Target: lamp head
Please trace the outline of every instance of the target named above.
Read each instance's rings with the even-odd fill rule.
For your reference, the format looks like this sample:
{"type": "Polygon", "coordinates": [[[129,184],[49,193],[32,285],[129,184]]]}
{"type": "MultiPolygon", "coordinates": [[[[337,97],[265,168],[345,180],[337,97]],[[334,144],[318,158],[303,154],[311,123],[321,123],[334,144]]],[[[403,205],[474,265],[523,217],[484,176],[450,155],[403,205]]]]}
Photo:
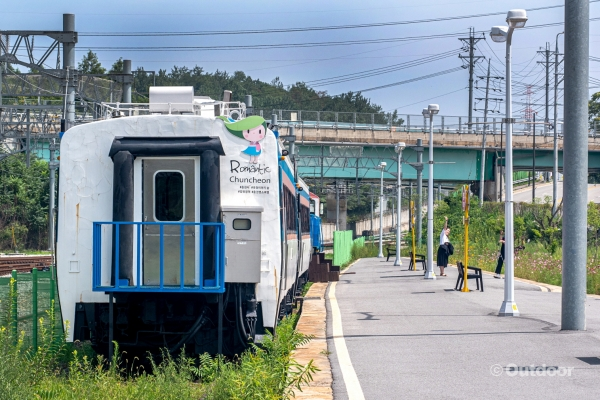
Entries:
{"type": "Polygon", "coordinates": [[[400,142],[395,145],[394,149],[396,153],[401,153],[404,149],[406,146],[407,145],[403,142],[400,142]]]}
{"type": "Polygon", "coordinates": [[[431,115],[432,113],[433,115],[438,114],[440,109],[438,104],[430,104],[428,105],[428,109],[431,115]]]}
{"type": "Polygon", "coordinates": [[[428,108],[424,108],[422,111],[423,116],[428,118],[429,117],[430,117],[429,109],[428,108]]]}
{"type": "Polygon", "coordinates": [[[489,35],[493,41],[499,43],[506,42],[508,35],[508,27],[506,26],[493,26],[491,30],[489,35]]]}
{"type": "Polygon", "coordinates": [[[526,10],[522,9],[515,9],[508,12],[506,21],[510,28],[516,29],[524,27],[528,19],[526,14],[526,10]]]}
{"type": "Polygon", "coordinates": [[[382,161],[383,162],[380,162],[379,166],[382,170],[383,169],[386,167],[387,163],[382,161]]]}

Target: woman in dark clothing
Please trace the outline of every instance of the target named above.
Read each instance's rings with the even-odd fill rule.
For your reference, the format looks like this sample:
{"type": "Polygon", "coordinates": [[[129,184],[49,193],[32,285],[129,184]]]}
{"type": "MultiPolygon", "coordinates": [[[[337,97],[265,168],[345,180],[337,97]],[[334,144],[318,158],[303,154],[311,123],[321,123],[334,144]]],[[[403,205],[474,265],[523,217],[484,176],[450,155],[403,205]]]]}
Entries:
{"type": "Polygon", "coordinates": [[[501,277],[501,272],[504,261],[505,253],[505,238],[503,235],[503,231],[501,231],[500,239],[499,241],[501,244],[501,248],[497,263],[497,266],[495,272],[494,278],[500,279],[501,277]]]}
{"type": "Polygon", "coordinates": [[[445,266],[446,268],[448,264],[449,250],[448,246],[449,244],[449,239],[448,237],[450,233],[450,228],[448,228],[448,216],[445,217],[444,227],[440,235],[440,245],[438,249],[437,256],[437,264],[440,269],[440,276],[448,276],[444,272],[445,266]]]}

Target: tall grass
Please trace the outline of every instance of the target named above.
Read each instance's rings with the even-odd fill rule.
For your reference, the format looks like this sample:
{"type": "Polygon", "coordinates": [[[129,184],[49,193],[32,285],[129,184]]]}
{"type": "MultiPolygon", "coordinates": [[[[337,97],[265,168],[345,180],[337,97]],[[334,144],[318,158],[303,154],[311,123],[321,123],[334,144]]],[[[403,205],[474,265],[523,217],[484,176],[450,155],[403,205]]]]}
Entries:
{"type": "MultiPolygon", "coordinates": [[[[559,240],[560,232],[551,227],[541,228],[532,215],[536,215],[539,222],[543,213],[549,214],[549,204],[518,204],[520,212],[515,214],[515,246],[521,246],[525,248],[515,254],[515,276],[521,278],[558,286],[562,286],[562,273],[563,263],[568,263],[569,259],[563,259],[562,251],[559,240]]],[[[504,225],[503,203],[484,203],[483,207],[471,202],[469,232],[469,265],[478,267],[488,271],[495,271],[500,250],[499,237],[504,225]]],[[[450,239],[454,246],[455,252],[448,260],[452,265],[464,260],[464,228],[460,203],[452,198],[447,201],[437,202],[434,211],[434,259],[437,252],[439,235],[443,225],[443,216],[448,215],[451,230],[450,239]]],[[[597,256],[598,251],[594,241],[588,241],[587,292],[591,294],[600,294],[600,263],[597,256]]],[[[423,230],[423,244],[417,247],[417,254],[427,254],[426,241],[426,226],[423,230]]],[[[410,243],[402,249],[402,255],[407,257],[412,248],[410,243]]],[[[406,236],[410,241],[411,235],[406,236]]]]}
{"type": "Polygon", "coordinates": [[[149,373],[135,360],[131,363],[124,360],[126,354],[121,354],[116,345],[113,361],[110,365],[102,356],[95,356],[81,346],[67,346],[63,338],[56,340],[51,329],[39,328],[40,344],[37,349],[26,348],[23,333],[16,339],[5,326],[0,326],[0,399],[92,399],[268,399],[290,399],[302,384],[311,381],[316,368],[311,361],[306,365],[300,365],[291,356],[294,349],[307,343],[311,338],[294,330],[294,317],[283,319],[276,329],[276,335],[267,334],[261,346],[254,345],[234,360],[228,360],[221,356],[213,357],[205,354],[197,358],[187,357],[184,351],[174,359],[167,351],[163,352],[160,363],[149,357],[153,373],[149,373]]]}

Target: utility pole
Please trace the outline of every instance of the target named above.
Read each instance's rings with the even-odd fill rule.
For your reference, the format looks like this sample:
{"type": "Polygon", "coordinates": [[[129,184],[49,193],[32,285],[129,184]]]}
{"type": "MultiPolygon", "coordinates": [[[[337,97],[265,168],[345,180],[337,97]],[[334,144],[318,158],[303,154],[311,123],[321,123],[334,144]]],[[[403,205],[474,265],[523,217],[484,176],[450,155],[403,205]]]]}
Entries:
{"type": "Polygon", "coordinates": [[[552,63],[550,60],[551,51],[550,50],[550,44],[548,41],[546,44],[546,49],[543,51],[537,51],[545,56],[545,61],[537,63],[545,64],[546,75],[545,86],[545,106],[544,129],[544,136],[547,136],[548,132],[549,118],[549,98],[550,76],[550,66],[552,63]]]}
{"type": "Polygon", "coordinates": [[[554,114],[553,131],[554,135],[553,148],[553,200],[552,211],[555,215],[557,208],[558,177],[559,174],[558,169],[558,86],[563,79],[559,79],[558,69],[559,65],[558,38],[559,35],[564,34],[564,32],[556,34],[556,45],[554,55],[555,55],[554,68],[555,69],[554,76],[554,114]]]}
{"type": "Polygon", "coordinates": [[[469,79],[469,91],[468,126],[468,132],[471,133],[472,131],[472,123],[473,101],[474,66],[478,59],[486,58],[482,56],[474,56],[475,44],[483,38],[475,38],[474,28],[471,27],[469,30],[469,38],[460,38],[458,39],[468,46],[468,56],[459,55],[459,58],[464,59],[468,59],[469,79]]]}
{"type": "Polygon", "coordinates": [[[423,185],[422,179],[423,163],[423,155],[424,147],[423,149],[422,139],[417,139],[417,144],[413,149],[417,154],[417,162],[408,164],[416,169],[417,175],[417,196],[415,213],[416,218],[416,222],[417,244],[421,247],[422,241],[422,201],[423,195],[422,191],[423,185]]]}
{"type": "Polygon", "coordinates": [[[489,88],[490,80],[490,76],[491,58],[488,61],[488,67],[486,81],[486,90],[484,110],[484,122],[483,126],[482,147],[481,161],[480,176],[480,181],[479,196],[480,206],[483,206],[484,197],[485,189],[484,191],[485,178],[486,144],[486,134],[487,122],[488,106],[489,88]]]}
{"type": "Polygon", "coordinates": [[[55,250],[54,246],[55,240],[54,233],[55,235],[55,227],[54,223],[55,219],[55,174],[58,163],[55,159],[55,151],[58,147],[53,138],[49,146],[50,155],[49,166],[50,170],[49,183],[50,188],[49,195],[49,202],[48,225],[48,250],[53,251],[55,250]]]}
{"type": "MultiPolygon", "coordinates": [[[[123,83],[123,95],[122,93],[124,103],[132,103],[132,83],[129,81],[123,83]]],[[[131,60],[123,60],[123,74],[132,75],[131,60]]]]}
{"type": "Polygon", "coordinates": [[[588,148],[588,101],[589,67],[589,0],[571,0],[565,2],[564,90],[564,132],[568,132],[563,138],[563,168],[564,172],[563,203],[562,251],[566,261],[563,266],[562,275],[561,330],[586,330],[585,310],[586,306],[587,240],[587,214],[588,148]]]}
{"type": "MultiPolygon", "coordinates": [[[[66,124],[65,131],[74,126],[75,118],[75,83],[77,83],[75,57],[75,42],[63,42],[63,68],[67,70],[66,92],[65,105],[65,116],[66,124]]],[[[63,32],[75,32],[75,14],[63,14],[63,32]]]]}
{"type": "Polygon", "coordinates": [[[334,230],[339,231],[339,203],[340,199],[339,190],[339,183],[336,179],[335,183],[336,193],[336,223],[335,225],[336,229],[334,230]]]}
{"type": "Polygon", "coordinates": [[[533,161],[532,168],[533,166],[532,177],[532,204],[536,203],[535,202],[535,187],[536,179],[535,172],[536,150],[536,116],[537,112],[534,112],[533,115],[533,161]]]}
{"type": "Polygon", "coordinates": [[[374,200],[373,184],[371,183],[370,193],[371,205],[371,211],[370,230],[370,236],[373,236],[373,229],[374,209],[374,200]]]}
{"type": "MultiPolygon", "coordinates": [[[[3,104],[2,95],[3,76],[2,76],[4,72],[4,63],[0,61],[0,106],[3,104]]],[[[0,58],[2,55],[2,51],[4,44],[3,36],[4,35],[0,34],[0,58]]],[[[8,45],[6,47],[8,50],[8,45]]]]}

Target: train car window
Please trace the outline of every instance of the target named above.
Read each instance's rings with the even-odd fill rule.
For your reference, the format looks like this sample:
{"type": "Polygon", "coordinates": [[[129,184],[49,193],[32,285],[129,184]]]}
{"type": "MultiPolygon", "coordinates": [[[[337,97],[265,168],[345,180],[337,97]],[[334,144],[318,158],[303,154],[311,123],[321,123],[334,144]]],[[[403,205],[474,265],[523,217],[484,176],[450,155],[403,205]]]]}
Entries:
{"type": "Polygon", "coordinates": [[[158,221],[182,221],[184,217],[184,178],[182,173],[177,171],[162,171],[155,174],[154,196],[155,198],[155,219],[158,221]]]}
{"type": "Polygon", "coordinates": [[[302,204],[301,209],[300,215],[301,227],[301,232],[304,233],[310,233],[310,209],[302,204]]]}
{"type": "Polygon", "coordinates": [[[295,197],[289,189],[286,186],[284,189],[284,196],[283,196],[286,219],[286,230],[290,233],[296,232],[297,226],[297,218],[295,208],[295,201],[296,203],[295,197]]]}
{"type": "Polygon", "coordinates": [[[233,220],[233,229],[238,230],[250,230],[251,228],[251,220],[249,219],[244,219],[238,218],[233,220]]]}

